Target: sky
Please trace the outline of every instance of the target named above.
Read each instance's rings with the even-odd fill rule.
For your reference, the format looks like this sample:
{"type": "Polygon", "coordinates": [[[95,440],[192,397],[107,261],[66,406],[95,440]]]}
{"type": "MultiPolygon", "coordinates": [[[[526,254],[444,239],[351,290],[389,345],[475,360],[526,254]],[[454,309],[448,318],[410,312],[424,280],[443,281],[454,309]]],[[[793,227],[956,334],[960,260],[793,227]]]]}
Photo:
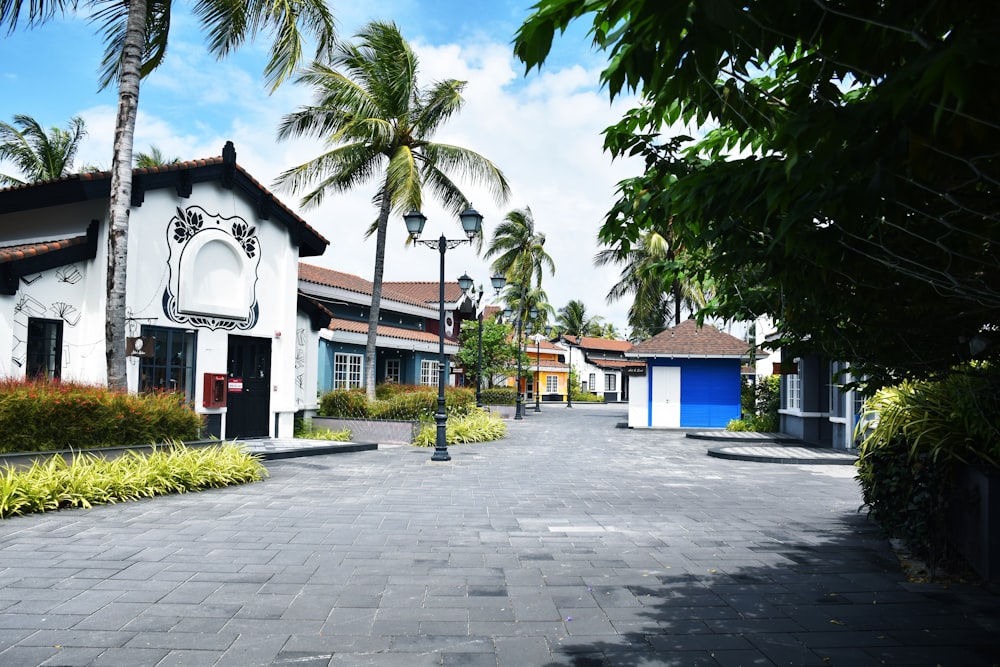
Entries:
{"type": "MultiPolygon", "coordinates": [[[[500,206],[486,193],[462,183],[474,207],[483,214],[486,240],[508,211],[528,207],[555,263],[555,275],[545,274],[542,285],[555,311],[574,298],[583,301],[590,315],[600,315],[626,336],[628,302],[606,303],[605,295],[618,278],[619,267],[594,267],[593,257],[600,249],[596,235],[615,198],[616,183],[641,171],[638,161],[614,161],[603,151],[601,130],[616,122],[636,100],[624,96],[612,102],[598,80],[606,56],[593,50],[583,21],[556,39],[545,66],[526,75],[522,64],[513,57],[511,42],[534,0],[384,0],[378,3],[331,1],[341,38],[351,38],[368,20],[393,20],[418,54],[420,85],[451,77],[467,81],[464,109],[439,130],[434,140],[470,148],[489,158],[503,171],[512,188],[509,202],[500,206]]],[[[220,62],[207,52],[205,37],[184,3],[175,3],[167,55],[161,67],[142,82],[134,150],[147,152],[155,145],[167,156],[186,160],[219,156],[226,140],[234,141],[238,163],[331,242],[325,254],[305,261],[372,280],[376,239],[363,236],[378,214],[371,200],[378,186],[374,180],[346,194],[330,194],[319,207],[303,209],[296,194],[275,188],[272,181],[282,171],[318,156],[324,147],[313,140],[277,141],[277,128],[283,116],[310,102],[310,90],[289,80],[271,95],[262,76],[269,39],[264,35],[220,62]]],[[[11,123],[15,114],[28,114],[47,127],[65,127],[71,116],[82,116],[89,130],[75,164],[110,168],[117,92],[96,90],[103,47],[94,25],[79,17],[56,20],[37,28],[0,33],[0,120],[11,123]]],[[[438,281],[439,257],[435,249],[407,245],[404,223],[398,216],[390,220],[384,279],[438,281]]],[[[447,252],[445,276],[452,281],[465,272],[489,290],[490,263],[467,244],[447,252]]],[[[422,211],[428,218],[423,238],[464,238],[457,219],[429,201],[422,211]]]]}

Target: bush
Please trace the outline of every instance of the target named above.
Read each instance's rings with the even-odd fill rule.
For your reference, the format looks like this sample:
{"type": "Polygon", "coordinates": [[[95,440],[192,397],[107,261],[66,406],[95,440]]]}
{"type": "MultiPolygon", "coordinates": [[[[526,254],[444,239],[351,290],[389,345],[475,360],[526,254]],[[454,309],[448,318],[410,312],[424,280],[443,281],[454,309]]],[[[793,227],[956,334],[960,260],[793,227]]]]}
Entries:
{"type": "Polygon", "coordinates": [[[741,406],[743,418],[737,420],[733,420],[726,426],[727,431],[778,432],[780,425],[778,410],[780,406],[780,376],[758,376],[755,382],[744,378],[741,388],[741,406]]]}
{"type": "MultiPolygon", "coordinates": [[[[391,384],[377,386],[376,391],[377,400],[370,403],[364,391],[359,389],[345,390],[336,390],[323,396],[320,401],[320,415],[340,418],[425,421],[432,419],[437,410],[437,389],[426,386],[404,385],[391,384]]],[[[446,414],[451,415],[461,415],[475,409],[475,394],[473,389],[447,386],[445,390],[446,414]]]]}
{"type": "Polygon", "coordinates": [[[574,391],[571,399],[575,402],[604,402],[604,397],[600,395],[594,394],[587,392],[580,392],[574,391]]]}
{"type": "Polygon", "coordinates": [[[911,381],[881,390],[866,402],[865,420],[861,424],[861,441],[858,464],[858,475],[864,501],[871,515],[890,535],[902,539],[915,554],[926,559],[932,567],[951,555],[944,523],[956,468],[961,463],[996,465],[1000,455],[1000,433],[996,430],[1000,419],[1000,374],[986,367],[973,367],[941,380],[911,381]]]}
{"type": "Polygon", "coordinates": [[[341,389],[329,392],[323,395],[320,400],[319,414],[323,416],[346,418],[364,419],[368,417],[368,401],[364,389],[341,389]]]}
{"type": "Polygon", "coordinates": [[[512,387],[492,387],[481,390],[481,400],[484,405],[515,405],[516,401],[516,390],[512,387]]]}
{"type": "Polygon", "coordinates": [[[118,458],[107,460],[88,454],[76,456],[69,464],[58,454],[40,462],[36,461],[28,470],[17,470],[11,467],[0,468],[0,518],[23,514],[75,507],[89,508],[94,505],[133,500],[172,493],[181,493],[258,481],[268,474],[258,459],[235,445],[220,445],[192,449],[176,445],[145,454],[130,451],[118,458]]]}
{"type": "Polygon", "coordinates": [[[297,420],[295,424],[294,434],[294,438],[307,439],[349,442],[353,433],[348,429],[344,429],[336,431],[326,428],[317,428],[308,420],[297,420]]]}
{"type": "Polygon", "coordinates": [[[96,386],[65,382],[7,380],[0,383],[0,431],[5,435],[0,444],[0,452],[45,451],[156,443],[197,439],[203,420],[186,402],[182,395],[174,393],[125,394],[96,386]]]}
{"type": "MultiPolygon", "coordinates": [[[[506,426],[502,419],[480,410],[476,410],[462,416],[449,417],[446,426],[446,440],[448,444],[482,442],[502,439],[506,434],[506,426]]],[[[424,424],[413,442],[414,446],[431,447],[436,446],[436,424],[424,424]]]]}

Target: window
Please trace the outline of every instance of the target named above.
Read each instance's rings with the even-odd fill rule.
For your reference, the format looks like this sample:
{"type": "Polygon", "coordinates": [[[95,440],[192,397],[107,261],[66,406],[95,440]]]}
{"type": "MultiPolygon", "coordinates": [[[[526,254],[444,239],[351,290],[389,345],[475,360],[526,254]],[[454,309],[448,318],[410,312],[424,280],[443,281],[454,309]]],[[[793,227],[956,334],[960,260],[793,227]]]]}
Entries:
{"type": "Polygon", "coordinates": [[[140,334],[144,337],[153,337],[155,342],[152,356],[140,357],[139,373],[140,377],[139,391],[175,391],[183,393],[189,401],[194,399],[195,385],[194,378],[196,343],[196,332],[181,329],[161,327],[143,326],[140,334]]]}
{"type": "Polygon", "coordinates": [[[596,373],[589,373],[589,380],[588,385],[592,392],[596,393],[596,373]]]}
{"type": "Polygon", "coordinates": [[[554,375],[546,375],[546,393],[553,394],[558,393],[558,376],[554,375]]]}
{"type": "Polygon", "coordinates": [[[50,380],[59,379],[61,374],[62,332],[62,321],[36,318],[29,318],[27,330],[26,355],[26,374],[29,379],[37,378],[50,380]]]}
{"type": "Polygon", "coordinates": [[[388,383],[399,384],[401,380],[401,367],[399,359],[387,359],[385,367],[385,382],[388,383]]]}
{"type": "Polygon", "coordinates": [[[421,367],[420,384],[423,385],[436,386],[438,382],[439,369],[438,369],[438,360],[421,360],[421,367]]]}
{"type": "Polygon", "coordinates": [[[530,375],[525,378],[525,391],[527,398],[532,399],[534,396],[534,375],[530,375]]]}
{"type": "MultiPolygon", "coordinates": [[[[790,374],[786,375],[786,388],[787,408],[793,410],[799,410],[801,407],[801,378],[797,371],[795,374],[790,374]]],[[[795,363],[798,364],[798,359],[795,363]]]]}
{"type": "Polygon", "coordinates": [[[360,388],[362,385],[362,355],[355,354],[335,353],[334,358],[333,389],[343,389],[360,388]]]}
{"type": "Polygon", "coordinates": [[[616,375],[614,374],[606,373],[604,377],[605,381],[605,391],[610,392],[616,392],[616,375]]]}

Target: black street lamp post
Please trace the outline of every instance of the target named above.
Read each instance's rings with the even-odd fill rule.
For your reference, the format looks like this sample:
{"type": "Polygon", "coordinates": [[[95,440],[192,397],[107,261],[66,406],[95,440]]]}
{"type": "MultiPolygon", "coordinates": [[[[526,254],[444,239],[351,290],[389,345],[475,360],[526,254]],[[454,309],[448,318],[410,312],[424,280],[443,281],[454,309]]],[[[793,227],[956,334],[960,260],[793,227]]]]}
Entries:
{"type": "Polygon", "coordinates": [[[573,386],[572,383],[572,373],[573,369],[572,362],[572,345],[568,343],[568,363],[569,369],[567,377],[567,408],[572,408],[572,402],[571,395],[573,386]]]}
{"type": "MultiPolygon", "coordinates": [[[[516,403],[515,420],[519,420],[523,419],[523,401],[520,384],[521,380],[521,360],[523,352],[522,334],[524,327],[524,317],[526,314],[523,309],[524,293],[524,286],[522,286],[521,297],[518,310],[516,350],[517,348],[517,370],[516,393],[516,403]]],[[[533,306],[527,314],[530,319],[534,320],[538,312],[533,306]]]]}
{"type": "Polygon", "coordinates": [[[539,333],[535,334],[536,348],[536,363],[535,386],[535,405],[534,410],[536,413],[541,411],[540,408],[540,383],[541,379],[540,372],[540,341],[543,336],[539,333]]]}
{"type": "Polygon", "coordinates": [[[437,241],[418,240],[427,219],[420,211],[413,210],[406,214],[404,218],[410,238],[415,242],[438,250],[440,258],[439,291],[439,331],[438,388],[437,409],[435,420],[437,429],[436,434],[435,450],[432,456],[431,461],[451,461],[447,448],[446,431],[447,416],[445,405],[445,370],[446,360],[444,350],[445,312],[445,256],[446,250],[454,248],[463,243],[469,243],[480,233],[482,222],[482,215],[470,207],[459,215],[467,239],[447,239],[443,233],[437,241]]]}
{"type": "MultiPolygon", "coordinates": [[[[478,323],[477,354],[477,363],[476,406],[482,408],[481,390],[482,386],[482,337],[484,309],[481,305],[484,293],[481,285],[478,291],[472,289],[474,280],[466,273],[458,279],[460,288],[470,296],[476,310],[478,323]]],[[[506,277],[502,274],[498,273],[490,277],[495,294],[497,296],[506,283],[506,277]]]]}

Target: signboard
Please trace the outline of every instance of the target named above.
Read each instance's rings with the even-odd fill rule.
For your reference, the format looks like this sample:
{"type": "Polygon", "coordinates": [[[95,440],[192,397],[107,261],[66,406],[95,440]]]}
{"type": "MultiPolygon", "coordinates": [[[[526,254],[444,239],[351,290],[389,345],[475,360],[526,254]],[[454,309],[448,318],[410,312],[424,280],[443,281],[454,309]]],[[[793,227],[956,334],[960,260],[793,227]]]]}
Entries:
{"type": "Polygon", "coordinates": [[[155,350],[155,337],[127,337],[126,342],[126,356],[133,357],[152,357],[155,350]]]}
{"type": "Polygon", "coordinates": [[[646,366],[640,367],[626,367],[626,374],[630,377],[641,377],[646,375],[647,371],[646,366]]]}
{"type": "Polygon", "coordinates": [[[775,375],[793,375],[798,374],[798,362],[774,362],[772,374],[775,375]]]}
{"type": "Polygon", "coordinates": [[[243,390],[243,378],[228,378],[228,391],[234,393],[241,393],[243,390]]]}

